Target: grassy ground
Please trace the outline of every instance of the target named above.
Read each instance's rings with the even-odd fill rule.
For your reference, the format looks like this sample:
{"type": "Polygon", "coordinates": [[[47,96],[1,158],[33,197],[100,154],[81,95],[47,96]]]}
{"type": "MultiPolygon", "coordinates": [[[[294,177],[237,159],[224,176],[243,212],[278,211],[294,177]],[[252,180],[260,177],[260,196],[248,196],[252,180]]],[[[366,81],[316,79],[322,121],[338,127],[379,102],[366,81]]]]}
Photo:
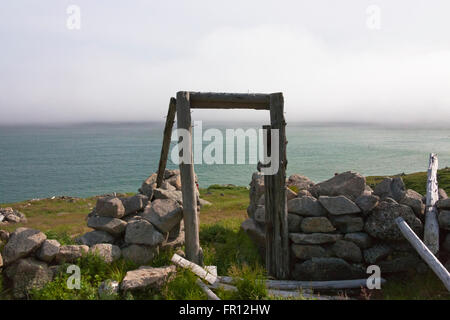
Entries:
{"type": "MultiPolygon", "coordinates": [[[[200,215],[200,240],[204,253],[204,261],[206,265],[217,265],[219,275],[229,275],[245,279],[235,284],[240,289],[234,293],[219,291],[218,295],[224,299],[265,299],[270,298],[259,280],[265,278],[261,260],[254,245],[240,228],[240,224],[247,218],[246,210],[249,199],[248,189],[244,187],[225,187],[213,185],[207,189],[202,189],[201,194],[204,199],[210,201],[213,205],[202,208],[200,215]]],[[[75,236],[91,230],[86,226],[86,216],[92,209],[96,201],[96,197],[82,199],[47,199],[0,205],[0,207],[10,206],[26,214],[28,221],[24,226],[39,229],[46,233],[49,238],[57,239],[64,244],[71,244],[75,236]]],[[[134,270],[136,266],[128,262],[120,260],[108,266],[95,256],[87,256],[78,262],[82,272],[82,290],[67,290],[66,282],[69,275],[63,272],[43,289],[32,293],[30,299],[98,299],[97,289],[100,282],[107,279],[122,280],[128,270],[134,270]]],[[[406,275],[389,278],[382,291],[361,292],[361,297],[375,299],[450,299],[444,287],[434,274],[430,272],[424,275],[406,275]]],[[[206,299],[203,293],[195,283],[195,276],[188,271],[178,272],[173,281],[169,282],[160,292],[150,291],[113,297],[119,299],[206,299]]],[[[426,180],[426,173],[415,173],[403,177],[407,187],[423,193],[426,180]]],[[[450,169],[439,170],[439,182],[450,195],[450,169]]],[[[152,262],[153,266],[169,265],[172,252],[165,252],[152,262]]],[[[0,298],[9,298],[9,293],[5,289],[0,275],[0,298]]],[[[373,184],[380,181],[383,177],[367,177],[368,184],[373,184]]],[[[23,224],[16,224],[4,228],[11,231],[23,224]]]]}

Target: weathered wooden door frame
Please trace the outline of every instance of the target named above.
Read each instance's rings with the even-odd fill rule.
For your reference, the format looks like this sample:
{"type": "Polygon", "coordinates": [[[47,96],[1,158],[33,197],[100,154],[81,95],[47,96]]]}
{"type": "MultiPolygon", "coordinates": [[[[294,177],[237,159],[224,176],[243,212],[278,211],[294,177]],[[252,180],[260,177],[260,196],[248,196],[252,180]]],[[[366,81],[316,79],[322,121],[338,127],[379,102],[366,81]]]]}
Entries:
{"type": "MultiPolygon", "coordinates": [[[[179,91],[176,99],[171,98],[164,133],[164,137],[158,170],[157,187],[162,183],[167,160],[175,114],[177,114],[177,128],[189,131],[188,141],[183,142],[190,149],[191,163],[180,162],[180,168],[185,229],[185,246],[187,259],[198,264],[202,264],[202,252],[199,242],[199,226],[197,212],[196,190],[192,149],[192,138],[191,109],[245,109],[270,110],[270,129],[279,129],[279,168],[277,174],[264,176],[265,188],[266,265],[267,273],[279,279],[285,279],[289,278],[290,262],[287,217],[287,204],[285,188],[287,162],[286,157],[286,141],[284,111],[284,101],[282,93],[260,94],[211,93],[179,91]]],[[[266,145],[270,154],[270,142],[266,145]]]]}

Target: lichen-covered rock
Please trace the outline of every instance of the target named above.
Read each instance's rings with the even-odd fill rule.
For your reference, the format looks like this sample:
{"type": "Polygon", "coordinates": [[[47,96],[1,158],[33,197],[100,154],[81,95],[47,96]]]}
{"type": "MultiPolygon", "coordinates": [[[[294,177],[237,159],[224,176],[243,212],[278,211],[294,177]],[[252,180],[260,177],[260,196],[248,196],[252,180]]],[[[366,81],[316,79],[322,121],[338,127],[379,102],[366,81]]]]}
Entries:
{"type": "Polygon", "coordinates": [[[147,196],[142,194],[138,194],[130,197],[122,198],[121,199],[121,200],[125,209],[125,215],[128,215],[143,210],[147,205],[149,200],[147,196]]]}
{"type": "Polygon", "coordinates": [[[405,194],[404,198],[399,203],[404,204],[410,206],[413,210],[416,216],[420,218],[421,217],[423,217],[425,206],[423,202],[422,201],[422,195],[411,189],[408,189],[405,194]]]}
{"type": "Polygon", "coordinates": [[[325,216],[326,212],[318,200],[313,197],[309,196],[305,196],[300,198],[295,198],[289,201],[288,202],[288,212],[297,214],[303,216],[325,216]]]}
{"type": "Polygon", "coordinates": [[[125,260],[129,260],[138,265],[142,265],[150,263],[159,252],[159,247],[132,244],[128,246],[121,249],[122,256],[125,260]]]}
{"type": "Polygon", "coordinates": [[[445,190],[441,188],[439,188],[438,191],[439,200],[443,200],[448,198],[448,196],[445,190]]]}
{"type": "Polygon", "coordinates": [[[69,262],[67,263],[75,262],[80,258],[88,253],[89,249],[89,247],[85,245],[64,245],[62,246],[61,246],[58,253],[55,258],[55,261],[60,264],[60,263],[69,262]]]}
{"type": "Polygon", "coordinates": [[[303,217],[299,216],[300,215],[292,214],[288,213],[288,229],[290,233],[300,232],[301,231],[300,228],[303,217]]]}
{"type": "Polygon", "coordinates": [[[107,263],[111,263],[117,260],[121,257],[121,250],[118,246],[110,244],[97,244],[91,247],[90,246],[89,253],[91,253],[99,256],[107,263]]]}
{"type": "Polygon", "coordinates": [[[297,193],[296,193],[292,190],[290,188],[286,188],[286,197],[287,201],[294,199],[296,196],[297,198],[297,193]]]}
{"type": "Polygon", "coordinates": [[[98,216],[94,215],[89,217],[87,223],[88,227],[98,230],[106,232],[114,236],[118,236],[122,234],[125,230],[127,224],[124,220],[115,218],[98,216]]]}
{"type": "Polygon", "coordinates": [[[172,238],[170,237],[160,245],[160,250],[162,251],[170,249],[174,249],[182,247],[185,243],[185,232],[183,231],[181,231],[176,238],[172,238]]]}
{"type": "Polygon", "coordinates": [[[12,293],[15,299],[26,298],[32,289],[42,289],[46,284],[52,280],[53,274],[45,262],[39,261],[33,258],[27,258],[25,259],[21,259],[17,261],[6,270],[6,274],[12,282],[12,293]]]}
{"type": "Polygon", "coordinates": [[[104,197],[98,199],[96,205],[95,209],[95,213],[99,216],[116,218],[120,218],[124,216],[125,214],[125,209],[122,202],[119,198],[115,197],[104,197]]]}
{"type": "Polygon", "coordinates": [[[176,272],[176,266],[171,266],[156,268],[145,266],[139,268],[139,269],[127,272],[120,286],[124,292],[136,290],[141,290],[149,288],[155,288],[159,289],[164,285],[169,278],[170,275],[176,272]]]}
{"type": "Polygon", "coordinates": [[[56,240],[52,240],[46,239],[42,244],[37,254],[37,258],[48,263],[52,262],[54,260],[60,249],[60,243],[56,240]]]}
{"type": "Polygon", "coordinates": [[[405,186],[403,181],[401,177],[396,177],[394,178],[385,178],[382,182],[375,186],[374,190],[374,194],[378,196],[383,200],[388,197],[393,198],[396,202],[400,202],[404,197],[406,193],[405,186]]]}
{"type": "Polygon", "coordinates": [[[303,260],[307,260],[312,258],[323,257],[327,257],[328,255],[325,249],[319,245],[306,245],[292,244],[291,249],[293,256],[298,259],[303,260]]]}
{"type": "Polygon", "coordinates": [[[298,244],[320,244],[333,243],[337,241],[338,240],[343,238],[343,234],[338,234],[316,233],[309,234],[299,233],[291,233],[290,232],[289,237],[293,243],[298,244]]]}
{"type": "Polygon", "coordinates": [[[354,279],[364,277],[364,271],[354,267],[344,260],[340,258],[335,258],[329,257],[327,258],[313,258],[300,264],[296,264],[293,273],[294,278],[298,280],[326,281],[331,280],[354,279]]]}
{"type": "Polygon", "coordinates": [[[358,263],[362,261],[362,256],[361,249],[354,243],[350,241],[344,240],[338,240],[332,245],[331,249],[334,254],[338,257],[352,262],[358,263]]]}
{"type": "Polygon", "coordinates": [[[440,229],[441,228],[446,230],[450,230],[450,210],[444,210],[440,212],[438,217],[440,229]]]}
{"type": "Polygon", "coordinates": [[[332,232],[336,230],[328,219],[329,218],[323,217],[306,217],[302,220],[301,225],[301,230],[305,233],[309,233],[324,232],[322,233],[332,232]]]}
{"type": "Polygon", "coordinates": [[[39,248],[46,239],[46,235],[38,230],[27,228],[22,227],[15,230],[11,235],[6,245],[5,245],[2,253],[5,265],[8,265],[19,259],[27,256],[39,248]]]}
{"type": "Polygon", "coordinates": [[[265,206],[263,205],[258,205],[254,213],[253,218],[256,221],[261,224],[264,224],[265,222],[265,206]]]}
{"type": "Polygon", "coordinates": [[[370,193],[366,194],[367,193],[364,193],[355,200],[356,205],[361,209],[364,214],[366,214],[373,210],[378,204],[379,202],[379,197],[370,193]]]}
{"type": "Polygon", "coordinates": [[[94,231],[88,232],[81,236],[75,239],[75,242],[78,244],[85,245],[90,247],[96,244],[105,243],[110,243],[110,244],[114,243],[115,239],[112,235],[104,231],[96,230],[94,231]]]}
{"type": "Polygon", "coordinates": [[[182,208],[177,201],[170,199],[156,199],[148,206],[147,206],[142,214],[143,218],[149,221],[159,230],[164,233],[168,232],[178,224],[179,224],[183,217],[183,212],[182,208]]]}
{"type": "Polygon", "coordinates": [[[139,244],[152,246],[156,246],[162,243],[165,239],[163,235],[158,231],[156,229],[151,223],[144,219],[142,220],[137,220],[129,222],[126,228],[125,235],[125,242],[129,244],[139,244]]]}
{"type": "Polygon", "coordinates": [[[372,239],[367,233],[361,232],[355,232],[353,233],[349,233],[345,234],[344,239],[350,241],[354,242],[356,245],[363,249],[369,248],[372,244],[372,239]]]}
{"type": "Polygon", "coordinates": [[[9,239],[10,237],[10,233],[8,231],[4,230],[0,230],[0,241],[2,241],[6,243],[9,239]]]}
{"type": "Polygon", "coordinates": [[[148,197],[148,199],[151,199],[153,196],[153,189],[156,188],[157,173],[154,173],[148,177],[142,184],[140,189],[139,190],[140,193],[148,197]]]}
{"type": "Polygon", "coordinates": [[[154,199],[170,199],[174,200],[180,204],[182,204],[182,192],[177,190],[173,191],[166,190],[159,188],[155,188],[153,194],[154,199]]]}
{"type": "Polygon", "coordinates": [[[358,173],[348,171],[335,176],[330,179],[312,186],[309,190],[313,196],[317,198],[320,196],[336,196],[343,195],[352,200],[354,200],[361,195],[364,191],[366,186],[364,177],[358,173]]]}
{"type": "Polygon", "coordinates": [[[308,178],[304,176],[297,174],[292,174],[287,180],[287,186],[294,186],[298,189],[296,190],[306,190],[313,186],[314,184],[314,182],[308,178]]]}
{"type": "Polygon", "coordinates": [[[416,234],[420,237],[423,231],[423,227],[422,223],[415,215],[410,206],[382,201],[379,205],[368,217],[365,223],[364,230],[373,237],[384,240],[392,240],[394,241],[403,240],[404,238],[397,226],[394,220],[398,217],[402,217],[408,224],[416,234]]]}
{"type": "Polygon", "coordinates": [[[355,214],[361,212],[360,208],[351,200],[344,196],[332,196],[334,197],[326,196],[320,196],[319,201],[322,205],[330,214],[335,215],[355,214]]]}
{"type": "Polygon", "coordinates": [[[364,229],[364,221],[362,217],[351,215],[343,215],[341,216],[331,216],[330,219],[332,223],[338,230],[339,231],[343,233],[349,233],[361,231],[364,229]]]}
{"type": "Polygon", "coordinates": [[[385,245],[380,245],[380,244],[364,250],[363,251],[364,260],[369,264],[373,264],[382,259],[388,256],[392,251],[392,250],[389,246],[385,245]]]}

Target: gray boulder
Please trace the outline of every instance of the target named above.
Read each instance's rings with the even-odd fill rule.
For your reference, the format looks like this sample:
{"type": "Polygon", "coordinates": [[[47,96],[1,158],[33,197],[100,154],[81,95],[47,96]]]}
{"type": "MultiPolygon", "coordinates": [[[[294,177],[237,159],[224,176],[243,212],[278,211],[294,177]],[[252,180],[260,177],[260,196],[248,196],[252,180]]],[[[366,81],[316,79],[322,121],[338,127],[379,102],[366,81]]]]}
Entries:
{"type": "Polygon", "coordinates": [[[109,217],[116,218],[120,218],[124,216],[125,214],[125,209],[122,202],[119,198],[115,197],[104,197],[98,199],[96,205],[95,209],[95,213],[99,216],[109,217]]]}
{"type": "Polygon", "coordinates": [[[136,270],[128,271],[123,280],[120,286],[121,290],[125,292],[130,291],[138,290],[142,290],[150,288],[154,288],[159,289],[169,280],[170,275],[176,272],[176,267],[174,265],[165,267],[155,268],[147,266],[143,266],[136,270]]]}
{"type": "Polygon", "coordinates": [[[121,257],[121,250],[118,246],[110,244],[97,244],[89,248],[89,253],[97,255],[101,257],[107,263],[111,263],[117,260],[121,257]]]}
{"type": "Polygon", "coordinates": [[[294,199],[296,196],[297,198],[297,193],[296,193],[292,190],[290,188],[286,188],[286,197],[287,201],[294,199]]]}
{"type": "Polygon", "coordinates": [[[6,243],[6,241],[7,243],[10,237],[10,233],[8,231],[4,230],[0,230],[0,241],[2,241],[6,243]]]}
{"type": "Polygon", "coordinates": [[[42,244],[37,254],[37,258],[48,263],[52,262],[54,260],[60,249],[60,243],[56,240],[50,240],[46,239],[42,244]]]}
{"type": "Polygon", "coordinates": [[[450,198],[446,198],[448,199],[442,199],[437,202],[437,204],[436,204],[439,209],[446,209],[446,210],[450,209],[450,198]]]}
{"type": "Polygon", "coordinates": [[[182,204],[182,192],[177,190],[173,191],[166,190],[159,188],[155,188],[154,191],[154,199],[169,199],[177,201],[180,204],[182,204]]]}
{"type": "Polygon", "coordinates": [[[41,245],[46,239],[46,235],[38,230],[36,230],[22,227],[15,230],[11,235],[8,242],[4,247],[2,253],[5,265],[8,265],[19,259],[27,256],[38,249],[41,245]]]}
{"type": "Polygon", "coordinates": [[[378,204],[379,202],[379,197],[375,195],[371,194],[368,194],[364,193],[355,200],[356,205],[361,209],[364,214],[366,214],[373,210],[378,204]]]}
{"type": "Polygon", "coordinates": [[[331,216],[330,219],[332,223],[338,230],[339,231],[343,233],[349,233],[361,231],[364,229],[364,221],[362,217],[349,215],[343,215],[341,216],[331,216]]]}
{"type": "Polygon", "coordinates": [[[147,196],[142,194],[138,194],[136,195],[130,197],[122,198],[121,199],[121,200],[125,209],[125,215],[128,215],[143,210],[147,205],[149,201],[149,200],[147,196]]]}
{"type": "Polygon", "coordinates": [[[312,197],[312,194],[307,190],[301,190],[297,193],[297,197],[300,198],[305,196],[309,196],[312,197]]]}
{"type": "Polygon", "coordinates": [[[66,262],[70,263],[75,262],[80,258],[88,253],[89,249],[89,247],[85,245],[65,245],[61,246],[58,253],[55,258],[55,261],[59,264],[66,262]]]}
{"type": "Polygon", "coordinates": [[[442,244],[442,247],[445,251],[450,252],[450,233],[448,233],[445,238],[442,244]]]}
{"type": "Polygon", "coordinates": [[[306,190],[313,186],[314,184],[314,182],[308,178],[304,176],[298,174],[294,174],[288,177],[286,185],[287,184],[288,188],[290,186],[294,186],[299,190],[306,190]]]}
{"type": "Polygon", "coordinates": [[[416,216],[420,218],[421,217],[423,217],[425,206],[423,202],[422,201],[422,195],[411,189],[408,189],[405,194],[404,198],[399,203],[404,204],[410,206],[413,210],[416,216]]]}
{"type": "Polygon", "coordinates": [[[165,181],[162,183],[160,188],[165,190],[172,191],[174,191],[178,189],[167,181],[165,181]]]}
{"type": "Polygon", "coordinates": [[[443,200],[448,198],[448,196],[445,190],[441,188],[440,187],[438,191],[439,199],[439,200],[443,200]]]}
{"type": "Polygon", "coordinates": [[[347,198],[348,197],[342,196],[336,196],[332,197],[326,196],[320,196],[319,201],[322,205],[330,214],[335,215],[355,214],[361,212],[360,208],[352,201],[347,198]]]}
{"type": "Polygon", "coordinates": [[[132,262],[138,265],[142,265],[150,263],[159,252],[159,248],[157,247],[148,246],[132,244],[128,246],[121,249],[121,253],[123,258],[132,262]]]}
{"type": "Polygon", "coordinates": [[[391,240],[396,241],[403,240],[404,238],[395,222],[396,217],[402,217],[419,237],[420,237],[423,231],[423,227],[422,223],[415,215],[411,207],[405,205],[386,202],[387,201],[382,201],[379,205],[368,217],[365,223],[364,230],[373,237],[384,240],[391,240]]]}
{"type": "Polygon", "coordinates": [[[294,214],[292,214],[288,213],[288,229],[290,233],[300,232],[300,229],[301,223],[303,219],[301,216],[294,214]]]}
{"type": "Polygon", "coordinates": [[[104,231],[96,230],[94,231],[88,232],[81,236],[75,239],[76,243],[81,245],[92,246],[96,244],[105,243],[110,243],[110,244],[114,243],[115,239],[112,235],[104,231]]]}
{"type": "Polygon", "coordinates": [[[106,232],[114,236],[118,236],[122,234],[125,230],[127,224],[124,220],[115,218],[98,216],[94,215],[89,217],[87,223],[88,227],[98,230],[106,232]]]}
{"type": "Polygon", "coordinates": [[[354,279],[364,277],[364,271],[354,267],[344,260],[340,258],[333,258],[329,257],[327,258],[313,258],[300,264],[296,264],[294,268],[293,275],[295,279],[300,280],[324,281],[331,280],[354,279]]]}
{"type": "Polygon", "coordinates": [[[385,178],[382,182],[375,186],[374,190],[374,194],[378,196],[383,200],[388,197],[393,199],[399,203],[404,197],[406,193],[405,186],[403,181],[401,177],[396,177],[394,178],[385,178]]]}
{"type": "Polygon", "coordinates": [[[162,243],[166,238],[158,231],[155,228],[151,223],[146,220],[136,220],[128,223],[125,233],[125,242],[129,244],[139,244],[152,246],[156,246],[162,243]]]}
{"type": "Polygon", "coordinates": [[[323,217],[306,217],[302,220],[301,225],[301,230],[305,233],[309,233],[324,232],[322,233],[332,232],[336,230],[328,219],[329,218],[323,217]]]}
{"type": "Polygon", "coordinates": [[[411,270],[415,271],[421,260],[416,254],[410,254],[402,256],[396,257],[390,260],[386,260],[378,262],[379,268],[380,266],[381,274],[392,273],[406,272],[411,270]]]}
{"type": "Polygon", "coordinates": [[[334,177],[326,181],[317,184],[309,188],[310,193],[317,198],[320,196],[336,196],[343,195],[352,200],[354,200],[361,195],[364,191],[366,186],[364,177],[358,173],[349,171],[334,176],[334,177]]]}
{"type": "Polygon", "coordinates": [[[33,289],[42,289],[46,284],[52,280],[53,273],[45,262],[38,261],[33,258],[27,258],[25,259],[20,259],[12,265],[6,270],[6,274],[12,283],[12,293],[14,298],[19,299],[26,298],[33,289]]]}
{"type": "Polygon", "coordinates": [[[354,242],[343,240],[338,240],[332,245],[331,249],[334,254],[338,257],[346,260],[352,262],[358,263],[362,261],[362,255],[361,250],[354,242]]]}
{"type": "Polygon", "coordinates": [[[256,221],[261,224],[264,224],[265,222],[265,206],[263,205],[258,205],[254,213],[253,218],[256,221]]]}
{"type": "Polygon", "coordinates": [[[363,250],[363,254],[365,262],[369,264],[373,264],[382,259],[383,259],[389,255],[392,251],[392,250],[389,246],[385,245],[378,244],[370,248],[363,250]]]}
{"type": "Polygon", "coordinates": [[[293,256],[298,259],[303,260],[307,260],[312,258],[321,257],[327,257],[327,253],[325,249],[318,245],[306,245],[292,244],[291,249],[293,256]]]}
{"type": "Polygon", "coordinates": [[[356,245],[363,249],[369,248],[372,244],[372,239],[367,233],[361,232],[355,232],[353,233],[349,233],[345,234],[344,239],[350,241],[354,242],[356,245]]]}
{"type": "Polygon", "coordinates": [[[156,199],[148,206],[146,208],[142,215],[143,218],[149,221],[159,230],[164,233],[168,232],[178,224],[179,224],[183,217],[183,212],[182,208],[177,201],[170,199],[156,199]]]}
{"type": "Polygon", "coordinates": [[[320,244],[333,243],[340,239],[344,238],[341,234],[337,234],[315,233],[310,234],[298,233],[291,233],[290,232],[289,237],[293,243],[298,244],[320,244]]]}
{"type": "Polygon", "coordinates": [[[438,217],[439,223],[440,228],[450,231],[450,211],[448,210],[444,210],[440,212],[438,217]]]}
{"type": "Polygon", "coordinates": [[[326,216],[326,211],[318,201],[315,197],[305,196],[306,197],[296,198],[288,201],[288,212],[297,214],[303,216],[326,216]]]}
{"type": "Polygon", "coordinates": [[[139,190],[140,193],[148,197],[148,199],[152,199],[153,195],[153,191],[156,187],[157,173],[154,173],[148,177],[142,184],[140,189],[139,190]]]}

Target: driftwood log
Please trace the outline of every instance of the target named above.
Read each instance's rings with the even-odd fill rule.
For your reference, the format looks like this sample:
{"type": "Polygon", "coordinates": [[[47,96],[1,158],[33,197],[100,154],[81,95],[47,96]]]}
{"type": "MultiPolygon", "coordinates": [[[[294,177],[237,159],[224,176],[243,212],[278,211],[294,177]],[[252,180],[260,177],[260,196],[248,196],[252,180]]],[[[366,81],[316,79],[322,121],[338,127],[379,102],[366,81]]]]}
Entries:
{"type": "MultiPolygon", "coordinates": [[[[357,288],[366,287],[367,283],[367,279],[357,279],[353,280],[348,280],[326,281],[300,281],[278,280],[267,280],[265,281],[267,289],[282,290],[288,290],[311,289],[321,290],[334,289],[353,289],[357,288]]],[[[234,283],[234,278],[227,276],[219,276],[218,278],[219,282],[223,283],[228,285],[234,283]]],[[[383,284],[387,281],[385,279],[381,279],[381,284],[383,284]]]]}
{"type": "Polygon", "coordinates": [[[414,232],[405,221],[402,217],[398,217],[395,221],[400,230],[404,236],[422,258],[429,266],[444,284],[448,291],[450,291],[450,274],[438,259],[434,255],[431,251],[417,236],[414,232]]]}
{"type": "Polygon", "coordinates": [[[438,189],[437,173],[438,167],[438,159],[436,154],[432,153],[430,157],[427,178],[427,185],[426,204],[425,217],[424,238],[424,242],[432,253],[435,254],[439,251],[439,234],[438,213],[436,203],[439,200],[438,189]]]}
{"type": "Polygon", "coordinates": [[[192,262],[185,259],[177,254],[174,254],[171,259],[172,262],[178,266],[187,269],[191,270],[192,272],[201,278],[205,280],[211,284],[213,284],[217,282],[217,277],[211,273],[207,271],[200,266],[192,262]]]}
{"type": "Polygon", "coordinates": [[[207,285],[202,282],[203,281],[197,278],[196,281],[197,284],[207,296],[208,298],[208,300],[221,300],[207,285]]]}

